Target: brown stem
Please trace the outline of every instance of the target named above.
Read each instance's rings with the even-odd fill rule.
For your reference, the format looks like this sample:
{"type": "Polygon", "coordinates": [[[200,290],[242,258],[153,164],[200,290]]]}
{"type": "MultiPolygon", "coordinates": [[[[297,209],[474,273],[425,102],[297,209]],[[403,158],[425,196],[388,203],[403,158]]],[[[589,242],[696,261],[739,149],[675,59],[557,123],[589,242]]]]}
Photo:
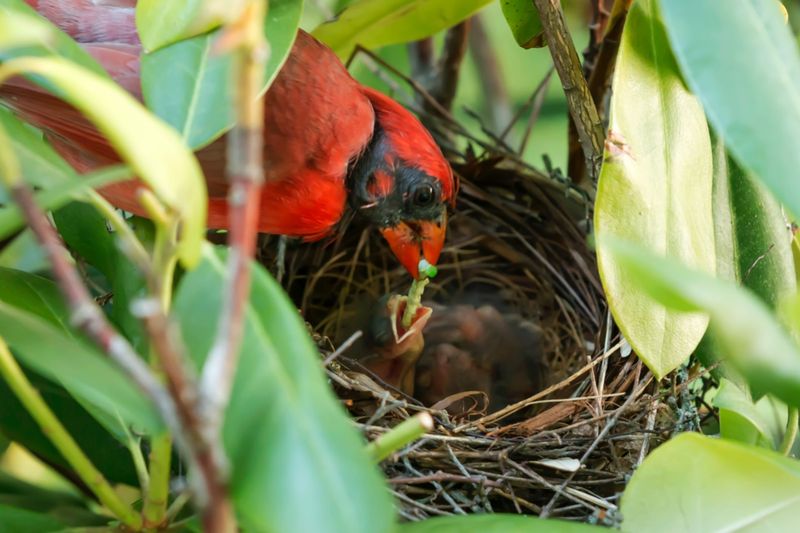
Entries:
{"type": "Polygon", "coordinates": [[[595,63],[588,80],[589,90],[600,114],[604,115],[604,102],[605,96],[610,86],[625,20],[633,0],[615,0],[611,14],[595,63]]]}
{"type": "MultiPolygon", "coordinates": [[[[412,44],[410,55],[413,75],[426,89],[442,108],[450,111],[456,93],[461,65],[467,49],[467,38],[471,21],[466,20],[449,29],[446,35],[441,55],[434,66],[433,59],[433,43],[431,38],[427,38],[412,44]]],[[[423,100],[423,106],[426,111],[437,114],[439,110],[423,100]]]]}
{"type": "Polygon", "coordinates": [[[559,0],[533,0],[538,10],[554,65],[562,83],[570,113],[576,128],[589,177],[595,182],[597,178],[602,157],[604,135],[604,130],[584,77],[580,61],[569,33],[559,0]]]}
{"type": "Polygon", "coordinates": [[[482,16],[478,14],[472,18],[468,37],[470,53],[479,73],[479,81],[488,106],[489,122],[496,133],[502,128],[511,122],[512,116],[508,93],[500,64],[490,42],[482,16]]]}

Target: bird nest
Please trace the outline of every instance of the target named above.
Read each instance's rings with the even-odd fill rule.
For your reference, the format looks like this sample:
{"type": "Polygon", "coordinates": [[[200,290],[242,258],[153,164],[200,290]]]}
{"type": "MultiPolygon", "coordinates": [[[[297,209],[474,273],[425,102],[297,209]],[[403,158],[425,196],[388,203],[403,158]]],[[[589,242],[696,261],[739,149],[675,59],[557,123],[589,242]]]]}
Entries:
{"type": "Polygon", "coordinates": [[[671,386],[657,383],[619,335],[610,317],[586,235],[592,202],[557,174],[543,175],[510,154],[487,150],[479,157],[449,154],[461,182],[458,204],[449,222],[447,245],[440,260],[439,274],[427,288],[425,299],[437,303],[433,315],[441,320],[425,329],[426,352],[418,363],[417,389],[410,395],[387,383],[363,362],[370,349],[357,332],[368,329],[370,303],[389,293],[405,293],[410,282],[375,230],[357,227],[357,220],[333,242],[287,247],[283,283],[315,332],[331,383],[363,433],[372,440],[419,411],[429,411],[436,423],[435,430],[382,463],[402,517],[412,521],[438,515],[489,512],[512,512],[607,523],[617,520],[618,497],[631,473],[652,448],[674,432],[698,425],[696,396],[690,392],[697,377],[687,369],[674,375],[671,386]],[[458,392],[446,387],[447,397],[423,402],[420,373],[431,372],[429,358],[444,346],[468,359],[442,367],[452,382],[481,371],[489,387],[458,392]],[[483,327],[490,342],[469,342],[460,337],[483,327]],[[523,370],[532,364],[543,374],[538,380],[523,370]],[[486,307],[492,320],[480,322],[486,307]]]}

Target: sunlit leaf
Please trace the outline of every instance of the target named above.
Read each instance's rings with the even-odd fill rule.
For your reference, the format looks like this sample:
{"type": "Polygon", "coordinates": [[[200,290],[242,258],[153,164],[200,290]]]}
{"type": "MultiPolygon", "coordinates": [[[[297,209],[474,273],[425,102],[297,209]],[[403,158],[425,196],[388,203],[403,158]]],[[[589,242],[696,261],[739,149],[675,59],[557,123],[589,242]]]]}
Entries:
{"type": "Polygon", "coordinates": [[[117,85],[63,59],[54,58],[18,58],[5,63],[0,69],[1,75],[8,76],[19,73],[37,74],[58,87],[67,101],[86,115],[108,138],[118,152],[140,179],[146,182],[167,205],[180,215],[183,223],[179,253],[185,264],[192,266],[199,260],[201,243],[204,239],[207,203],[205,182],[198,162],[174,130],[147,112],[136,100],[117,85]]]}
{"type": "Polygon", "coordinates": [[[732,10],[729,3],[712,0],[661,0],[661,5],[669,36],[687,83],[702,102],[711,124],[725,139],[730,151],[746,169],[756,175],[795,216],[800,216],[800,187],[796,186],[796,173],[800,165],[800,151],[796,149],[800,138],[800,55],[797,44],[784,20],[775,0],[740,0],[732,10]]]}
{"type": "MultiPolygon", "coordinates": [[[[279,286],[260,265],[253,264],[253,277],[239,364],[230,405],[225,418],[224,440],[233,469],[230,483],[232,494],[247,531],[320,531],[379,532],[392,530],[394,515],[389,494],[376,468],[364,450],[364,445],[326,382],[318,354],[296,309],[279,286]],[[314,502],[314,512],[298,512],[305,502],[314,502]]],[[[217,252],[208,247],[201,265],[185,276],[179,287],[173,310],[180,323],[189,351],[199,365],[213,343],[219,314],[223,311],[221,299],[226,269],[217,252]]]]}
{"type": "Polygon", "coordinates": [[[540,533],[596,533],[609,530],[598,526],[560,520],[545,520],[534,517],[508,514],[488,514],[479,515],[440,517],[402,524],[398,530],[403,533],[462,533],[470,531],[479,531],[483,533],[504,533],[517,531],[521,532],[540,533]]]}
{"type": "Polygon", "coordinates": [[[671,259],[656,256],[638,245],[611,238],[603,238],[603,245],[627,278],[629,290],[643,290],[652,297],[672,309],[691,312],[704,311],[710,315],[715,337],[719,342],[723,353],[742,373],[749,383],[754,396],[759,399],[767,391],[792,406],[800,405],[800,350],[787,331],[783,329],[768,307],[748,290],[698,271],[690,269],[671,259]]]}
{"type": "Polygon", "coordinates": [[[622,531],[655,533],[729,531],[794,531],[800,509],[800,466],[797,462],[772,452],[727,441],[687,433],[676,437],[658,447],[635,472],[623,495],[621,509],[623,518],[622,531]]]}
{"type": "Polygon", "coordinates": [[[515,39],[520,46],[524,48],[531,48],[544,46],[545,42],[543,34],[543,30],[539,14],[532,0],[501,0],[500,3],[503,13],[515,39]]]}
{"type": "MultiPolygon", "coordinates": [[[[595,210],[595,226],[598,235],[616,235],[706,271],[714,271],[715,259],[711,207],[712,175],[710,138],[702,108],[684,86],[673,57],[654,0],[640,0],[632,6],[624,29],[614,76],[609,133],[598,188],[595,210]]],[[[695,348],[706,330],[707,317],[675,313],[639,291],[631,291],[624,273],[601,243],[598,248],[598,266],[611,310],[619,327],[635,351],[657,377],[661,377],[685,361],[695,348]]]]}
{"type": "MultiPolygon", "coordinates": [[[[143,97],[149,108],[178,131],[190,147],[197,149],[211,142],[232,127],[234,121],[232,76],[234,59],[230,53],[215,52],[212,48],[221,31],[219,30],[169,45],[155,52],[144,55],[142,59],[142,81],[143,97]]],[[[295,38],[303,4],[300,0],[270,0],[265,25],[265,35],[269,43],[269,56],[265,72],[265,87],[271,84],[288,56],[295,38]]]]}
{"type": "Polygon", "coordinates": [[[342,59],[348,58],[357,44],[370,49],[387,45],[415,41],[432,35],[465,20],[490,2],[490,0],[462,0],[455,2],[451,0],[357,0],[350,3],[347,7],[334,21],[322,24],[314,30],[313,35],[329,46],[342,59]]]}
{"type": "Polygon", "coordinates": [[[143,44],[147,51],[154,51],[169,44],[207,32],[230,20],[234,20],[241,12],[245,4],[245,0],[173,0],[166,2],[159,0],[139,0],[136,5],[136,23],[138,33],[143,44]]]}

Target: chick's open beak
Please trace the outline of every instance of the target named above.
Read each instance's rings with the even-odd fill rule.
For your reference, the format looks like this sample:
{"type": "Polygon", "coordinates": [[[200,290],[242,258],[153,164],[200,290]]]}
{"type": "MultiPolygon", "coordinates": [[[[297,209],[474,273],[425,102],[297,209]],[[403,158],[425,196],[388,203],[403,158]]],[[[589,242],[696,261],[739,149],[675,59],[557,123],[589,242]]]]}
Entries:
{"type": "Polygon", "coordinates": [[[381,233],[388,243],[394,254],[414,279],[419,279],[419,261],[423,258],[432,265],[436,265],[444,243],[446,231],[446,215],[443,215],[439,221],[425,221],[401,222],[394,226],[381,229],[381,233]]]}

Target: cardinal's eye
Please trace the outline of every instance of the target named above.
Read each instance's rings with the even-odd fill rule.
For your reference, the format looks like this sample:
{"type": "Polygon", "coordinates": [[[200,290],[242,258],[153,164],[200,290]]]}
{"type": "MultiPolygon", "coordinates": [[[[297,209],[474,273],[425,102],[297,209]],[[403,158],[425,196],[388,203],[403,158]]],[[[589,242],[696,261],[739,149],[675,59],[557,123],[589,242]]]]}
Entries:
{"type": "Polygon", "coordinates": [[[425,207],[430,206],[433,202],[435,198],[433,187],[430,185],[422,185],[415,188],[413,192],[413,202],[416,206],[421,207],[425,207]]]}

